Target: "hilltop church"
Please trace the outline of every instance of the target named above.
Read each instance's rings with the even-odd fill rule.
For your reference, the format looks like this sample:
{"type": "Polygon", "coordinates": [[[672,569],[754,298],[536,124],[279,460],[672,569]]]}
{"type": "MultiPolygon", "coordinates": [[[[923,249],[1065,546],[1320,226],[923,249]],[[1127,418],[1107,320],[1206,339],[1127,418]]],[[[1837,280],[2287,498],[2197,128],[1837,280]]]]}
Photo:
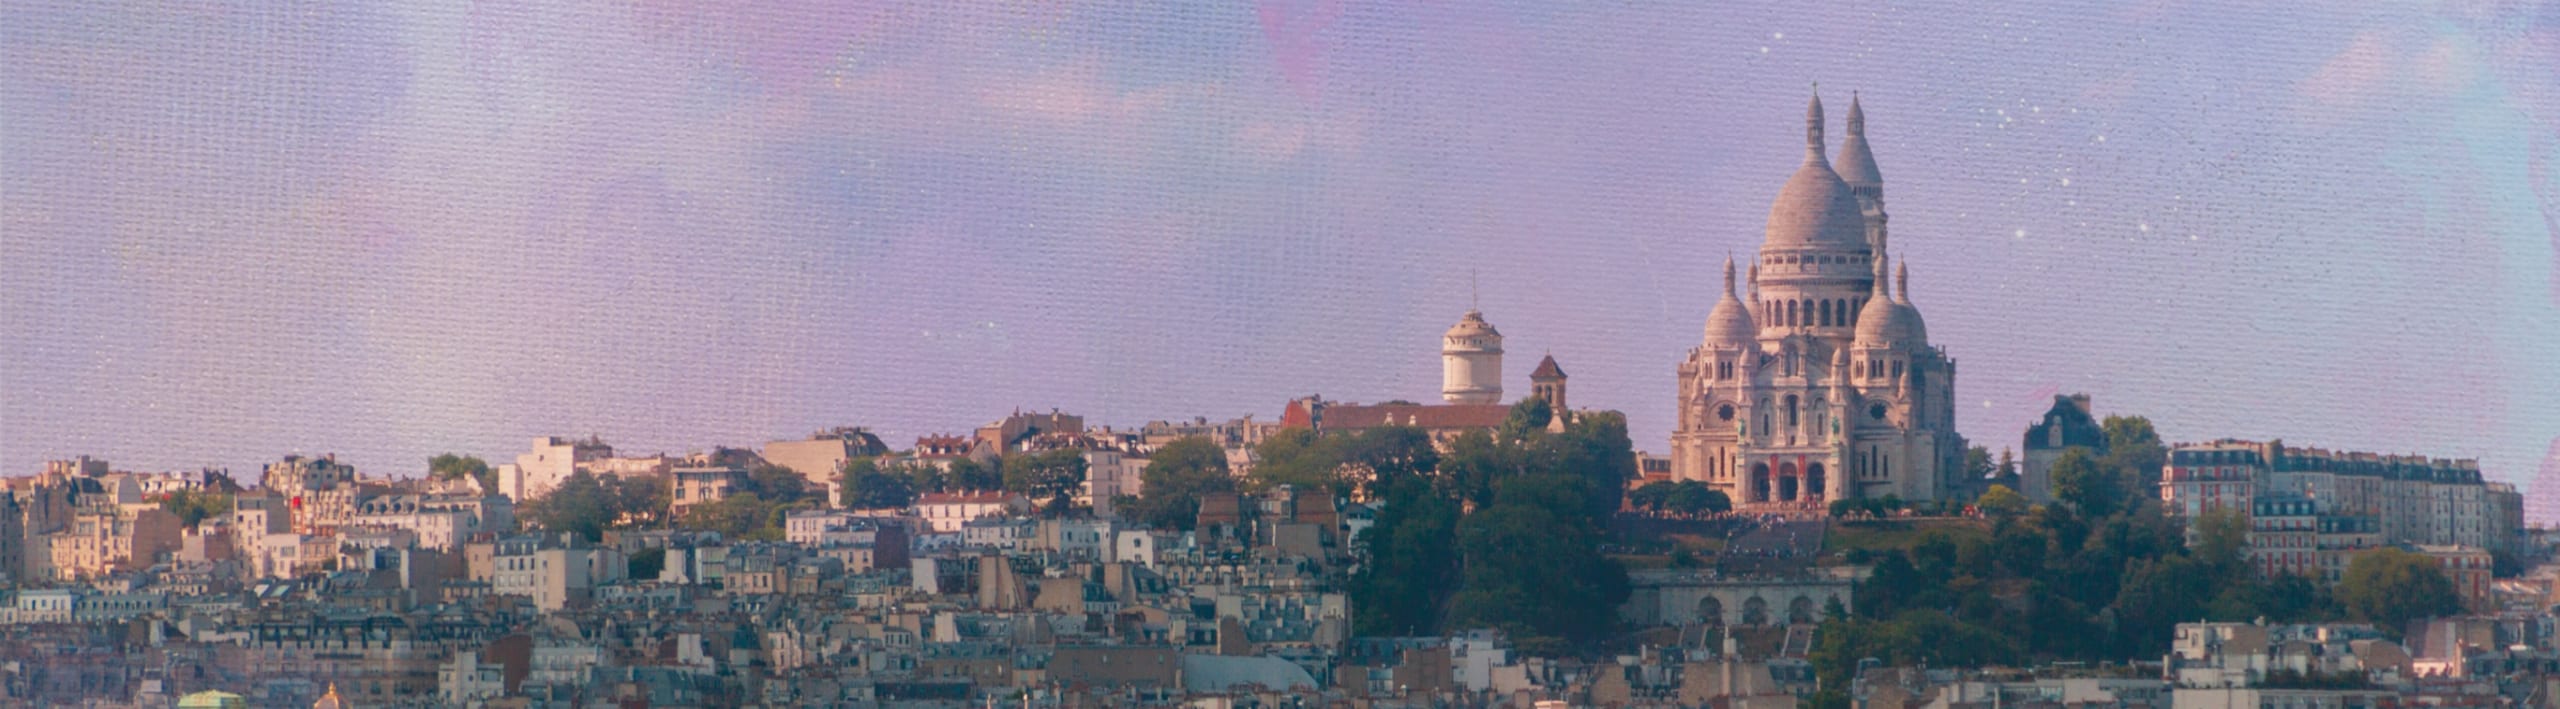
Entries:
{"type": "MultiPolygon", "coordinates": [[[[1357,431],[1384,426],[1413,426],[1424,430],[1442,447],[1465,432],[1496,429],[1506,420],[1513,404],[1503,402],[1503,335],[1475,309],[1469,309],[1441,338],[1443,403],[1430,405],[1397,400],[1379,404],[1359,404],[1324,400],[1320,395],[1291,400],[1281,417],[1282,428],[1309,428],[1321,431],[1357,431]]],[[[1567,376],[1550,354],[1530,373],[1531,397],[1545,400],[1554,413],[1548,429],[1559,432],[1574,413],[1567,406],[1567,376]]]]}
{"type": "Polygon", "coordinates": [[[1678,421],[1671,442],[1674,479],[1703,481],[1726,493],[1742,509],[1822,505],[1833,499],[1893,497],[1913,501],[1945,499],[1959,482],[1966,442],[1955,432],[1952,395],[1956,363],[1928,342],[1925,325],[1910,297],[1907,267],[1897,265],[1888,283],[1887,215],[1881,177],[1865,137],[1863,111],[1854,97],[1847,118],[1847,135],[1836,164],[1826,160],[1823,109],[1817,96],[1806,111],[1806,157],[1770,208],[1763,242],[1751,259],[1744,290],[1737,294],[1733,259],[1725,261],[1722,295],[1707,317],[1703,340],[1678,366],[1678,421]]]}

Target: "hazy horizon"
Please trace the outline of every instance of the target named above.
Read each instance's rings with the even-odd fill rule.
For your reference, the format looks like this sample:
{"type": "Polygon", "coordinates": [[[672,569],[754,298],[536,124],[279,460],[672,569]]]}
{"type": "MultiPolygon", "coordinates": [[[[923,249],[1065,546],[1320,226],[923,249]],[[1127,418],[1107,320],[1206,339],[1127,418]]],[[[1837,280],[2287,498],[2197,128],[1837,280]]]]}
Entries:
{"type": "Polygon", "coordinates": [[[2490,478],[2525,483],[2560,452],[2560,89],[2560,5],[2142,3],[2107,10],[1712,6],[1559,10],[1536,3],[1374,5],[1314,0],[1230,6],[789,2],[752,8],[647,2],[600,7],[11,4],[0,12],[0,461],[0,476],[85,453],[133,470],[256,467],[290,452],[332,453],[370,473],[413,475],[441,451],[510,462],[535,436],[596,434],[629,452],[756,446],[835,425],[868,425],[894,447],[1022,410],[1062,409],[1114,427],[1190,417],[1276,419],[1288,398],[1437,401],[1437,337],[1475,300],[1508,339],[1507,396],[1547,352],[1570,374],[1573,405],[1626,411],[1638,450],[1666,449],[1676,368],[1720,290],[1720,263],[1757,246],[1770,201],[1801,157],[1803,103],[1819,81],[1835,155],[1852,90],[1861,98],[1915,303],[1956,365],[1959,430],[1997,452],[2063,393],[2090,392],[2100,412],[2148,415],[2172,442],[2237,436],[2332,448],[2480,459],[2490,478]]]}

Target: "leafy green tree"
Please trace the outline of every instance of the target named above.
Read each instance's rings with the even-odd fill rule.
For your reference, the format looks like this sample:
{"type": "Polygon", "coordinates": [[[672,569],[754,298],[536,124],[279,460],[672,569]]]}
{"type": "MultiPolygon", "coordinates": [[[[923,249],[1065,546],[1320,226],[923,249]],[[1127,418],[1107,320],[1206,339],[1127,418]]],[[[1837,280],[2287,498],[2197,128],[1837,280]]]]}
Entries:
{"type": "Polygon", "coordinates": [[[942,477],[947,480],[948,486],[940,491],[992,491],[1006,489],[1001,462],[992,465],[965,457],[951,460],[942,477]]]}
{"type": "Polygon", "coordinates": [[[1723,492],[1699,481],[1680,481],[1666,498],[1665,503],[1674,511],[1684,515],[1693,516],[1724,513],[1731,510],[1731,501],[1723,492]]]}
{"type": "Polygon", "coordinates": [[[185,528],[194,529],[205,519],[229,513],[233,505],[233,495],[189,489],[180,489],[167,494],[161,501],[161,507],[178,518],[185,528]]]}
{"type": "Polygon", "coordinates": [[[729,539],[756,539],[760,530],[765,527],[771,517],[773,506],[753,491],[733,491],[728,495],[710,503],[694,504],[687,508],[680,522],[683,527],[691,530],[716,532],[729,539]]]}
{"type": "Polygon", "coordinates": [[[582,470],[574,472],[548,492],[525,503],[518,509],[518,517],[543,529],[558,532],[572,532],[589,542],[601,541],[602,532],[615,524],[618,510],[615,493],[591,473],[582,470]]]}
{"type": "Polygon", "coordinates": [[[864,509],[902,508],[910,505],[916,496],[915,477],[903,471],[883,470],[874,458],[859,458],[848,461],[840,475],[842,494],[841,504],[849,508],[864,509]]]}
{"type": "Polygon", "coordinates": [[[1376,636],[1434,635],[1440,633],[1448,599],[1459,590],[1461,576],[1455,537],[1461,510],[1452,500],[1434,492],[1422,479],[1404,479],[1389,483],[1376,520],[1356,541],[1366,559],[1349,583],[1355,627],[1358,634],[1376,636]]]}
{"type": "Polygon", "coordinates": [[[2043,572],[2049,545],[2049,538],[2044,531],[2029,524],[2003,524],[1997,526],[1989,551],[2001,570],[2008,578],[2033,579],[2043,572]]]}
{"type": "Polygon", "coordinates": [[[656,476],[596,476],[586,471],[576,471],[550,491],[519,506],[516,517],[545,530],[573,532],[591,542],[600,540],[602,532],[608,529],[659,524],[663,522],[671,495],[666,478],[656,476]]]}
{"type": "Polygon", "coordinates": [[[1543,432],[1549,427],[1556,414],[1544,397],[1527,397],[1513,405],[1498,428],[1501,438],[1515,441],[1524,440],[1543,432]]]}
{"type": "Polygon", "coordinates": [[[1966,449],[1964,465],[1965,480],[1979,480],[1992,477],[1997,471],[1993,458],[1985,446],[1975,445],[1966,449]]]}
{"type": "Polygon", "coordinates": [[[2301,575],[2284,574],[2262,582],[2247,584],[2251,594],[2252,618],[2262,616],[2279,623],[2329,622],[2345,619],[2346,613],[2327,586],[2301,575]]]}
{"type": "Polygon", "coordinates": [[[1021,493],[1035,500],[1045,500],[1047,508],[1051,514],[1062,513],[1072,506],[1074,497],[1086,479],[1087,463],[1081,450],[1062,449],[1050,452],[1018,454],[1005,457],[1002,462],[1004,489],[1021,493]]]}
{"type": "Polygon", "coordinates": [[[1439,455],[1428,433],[1421,428],[1405,425],[1387,425],[1364,430],[1339,442],[1340,463],[1367,477],[1368,492],[1373,496],[1381,495],[1387,485],[1404,478],[1422,478],[1434,475],[1439,467],[1439,455]]]}
{"type": "Polygon", "coordinates": [[[2245,581],[2250,572],[2245,557],[2249,526],[2249,518],[2239,510],[2226,508],[2205,511],[2196,518],[2197,541],[2192,554],[2218,581],[2245,581]]]}
{"type": "Polygon", "coordinates": [[[738,489],[755,493],[763,500],[776,504],[791,504],[818,496],[819,486],[812,485],[808,479],[795,471],[779,466],[767,464],[748,465],[746,480],[738,489]]]}
{"type": "Polygon", "coordinates": [[[1531,474],[1502,481],[1495,506],[1465,517],[1457,529],[1466,581],[1452,602],[1453,624],[1463,627],[1496,626],[1521,639],[1546,639],[1572,645],[1589,645],[1616,630],[1616,609],[1631,592],[1624,567],[1599,551],[1599,529],[1572,491],[1587,483],[1567,475],[1531,474]]]}
{"type": "Polygon", "coordinates": [[[497,482],[495,474],[487,463],[476,456],[463,456],[452,453],[443,453],[429,459],[429,468],[432,478],[448,482],[467,478],[473,481],[484,494],[496,494],[497,482]]]}
{"type": "Polygon", "coordinates": [[[1816,629],[1814,647],[1808,656],[1820,685],[1827,687],[1847,687],[1860,661],[1871,656],[1893,666],[1921,664],[1964,667],[2015,664],[2023,655],[2021,646],[2010,637],[1957,619],[1939,610],[1922,609],[1902,612],[1888,621],[1853,619],[1824,622],[1816,629]]]}
{"type": "Polygon", "coordinates": [[[2123,484],[2114,477],[2114,471],[2103,465],[2088,449],[2075,446],[2064,450],[2051,465],[2050,473],[2056,497],[2078,509],[2081,514],[2095,518],[2111,515],[2121,504],[2123,484]]]}
{"type": "Polygon", "coordinates": [[[1672,481],[1653,481],[1638,487],[1628,492],[1629,504],[1637,508],[1658,512],[1666,510],[1669,498],[1675,490],[1679,489],[1679,485],[1672,481]]]}
{"type": "Polygon", "coordinates": [[[599,480],[599,489],[603,491],[609,524],[628,526],[655,526],[665,523],[672,500],[672,480],[664,476],[635,476],[610,476],[599,480]]]}
{"type": "Polygon", "coordinates": [[[1448,453],[1438,462],[1438,477],[1446,495],[1463,500],[1480,508],[1492,505],[1495,482],[1521,473],[1525,462],[1516,443],[1510,444],[1497,440],[1491,431],[1476,430],[1464,432],[1451,440],[1448,453]]]}
{"type": "MultiPolygon", "coordinates": [[[[1556,472],[1576,477],[1584,482],[1584,514],[1598,520],[1621,510],[1626,483],[1638,475],[1624,415],[1614,411],[1595,411],[1571,417],[1561,433],[1542,437],[1539,442],[1546,453],[1537,457],[1549,463],[1556,472]]],[[[1542,398],[1532,397],[1525,402],[1545,403],[1542,398]]]]}
{"type": "Polygon", "coordinates": [[[1203,436],[1189,436],[1172,441],[1155,451],[1142,473],[1141,482],[1142,496],[1122,507],[1133,517],[1160,529],[1190,530],[1196,522],[1201,495],[1212,493],[1231,492],[1236,489],[1235,478],[1231,475],[1224,448],[1203,436]]]}
{"type": "Polygon", "coordinates": [[[882,471],[905,476],[908,480],[907,488],[916,494],[948,492],[952,486],[950,476],[943,466],[933,463],[910,459],[906,463],[895,466],[881,466],[882,471]]]}
{"type": "Polygon", "coordinates": [[[2137,563],[2126,577],[2114,605],[2120,654],[2131,656],[2156,656],[2167,652],[2176,624],[2206,620],[2208,603],[2216,592],[2211,574],[2193,561],[2181,556],[2171,556],[2137,563]]]}
{"type": "Polygon", "coordinates": [[[2004,485],[1993,484],[1975,501],[1976,508],[1995,520],[2010,520],[2026,513],[2029,507],[2028,499],[2004,485]]]}
{"type": "Polygon", "coordinates": [[[2380,548],[2355,555],[2338,583],[2336,593],[2340,605],[2355,619],[2373,624],[2390,633],[2398,634],[2413,620],[2443,616],[2461,612],[2461,600],[2458,592],[2437,561],[2425,555],[2393,548],[2380,548]]]}
{"type": "Polygon", "coordinates": [[[1248,480],[1256,491],[1284,484],[1303,489],[1322,487],[1332,489],[1338,497],[1351,493],[1349,481],[1342,475],[1341,436],[1322,435],[1308,428],[1284,428],[1265,437],[1255,448],[1255,462],[1248,480]]]}
{"type": "Polygon", "coordinates": [[[2138,490],[2149,490],[2159,482],[2167,457],[2167,449],[2149,419],[2141,416],[2107,416],[2100,424],[2107,437],[2102,463],[2122,474],[2122,481],[2138,490]]]}

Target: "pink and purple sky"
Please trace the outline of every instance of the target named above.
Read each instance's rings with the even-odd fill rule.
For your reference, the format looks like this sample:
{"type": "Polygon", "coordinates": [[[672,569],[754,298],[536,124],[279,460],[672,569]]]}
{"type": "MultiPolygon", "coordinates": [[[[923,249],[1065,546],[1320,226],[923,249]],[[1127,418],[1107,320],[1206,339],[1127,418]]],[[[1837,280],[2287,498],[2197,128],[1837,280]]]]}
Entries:
{"type": "Polygon", "coordinates": [[[2480,458],[2494,479],[2530,481],[2560,450],[2560,7],[2550,3],[2181,3],[1766,7],[1758,3],[1607,3],[1568,10],[1531,2],[992,3],[872,2],[353,5],[215,1],[164,3],[11,2],[0,18],[0,473],[26,474],[47,459],[92,453],[128,469],[253,468],[286,452],[331,453],[371,471],[411,475],[442,450],[509,459],[537,435],[595,433],[636,452],[753,444],[841,424],[873,425],[895,444],[1028,408],[1064,408],[1110,424],[1199,416],[1273,418],[1290,396],[1429,399],[1437,388],[1436,336],[1468,306],[1472,272],[1487,316],[1510,337],[1512,387],[1548,351],[1571,373],[1575,404],[1628,411],[1639,448],[1665,447],[1677,359],[1698,338],[1725,256],[1757,245],[1770,200],[1802,154],[1801,108],[1815,81],[1835,111],[1859,90],[1914,289],[1935,340],[1959,360],[1960,427],[1975,441],[2003,448],[2061,392],[2090,392],[2103,412],[2149,414],[2171,440],[2276,436],[2298,444],[2480,458]]]}

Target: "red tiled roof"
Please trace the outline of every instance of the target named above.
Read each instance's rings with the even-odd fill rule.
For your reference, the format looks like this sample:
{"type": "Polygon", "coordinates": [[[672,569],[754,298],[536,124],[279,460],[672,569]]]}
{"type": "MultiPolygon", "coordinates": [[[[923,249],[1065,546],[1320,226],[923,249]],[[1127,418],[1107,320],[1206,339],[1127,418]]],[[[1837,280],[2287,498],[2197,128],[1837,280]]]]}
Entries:
{"type": "Polygon", "coordinates": [[[1319,427],[1328,430],[1355,430],[1391,425],[1409,425],[1427,429],[1496,428],[1505,420],[1511,407],[1503,404],[1457,404],[1423,405],[1390,404],[1368,405],[1326,404],[1321,407],[1316,418],[1319,427]]]}
{"type": "Polygon", "coordinates": [[[966,455],[972,444],[971,439],[954,435],[928,435],[918,437],[913,450],[918,457],[927,458],[951,458],[966,455]]]}

